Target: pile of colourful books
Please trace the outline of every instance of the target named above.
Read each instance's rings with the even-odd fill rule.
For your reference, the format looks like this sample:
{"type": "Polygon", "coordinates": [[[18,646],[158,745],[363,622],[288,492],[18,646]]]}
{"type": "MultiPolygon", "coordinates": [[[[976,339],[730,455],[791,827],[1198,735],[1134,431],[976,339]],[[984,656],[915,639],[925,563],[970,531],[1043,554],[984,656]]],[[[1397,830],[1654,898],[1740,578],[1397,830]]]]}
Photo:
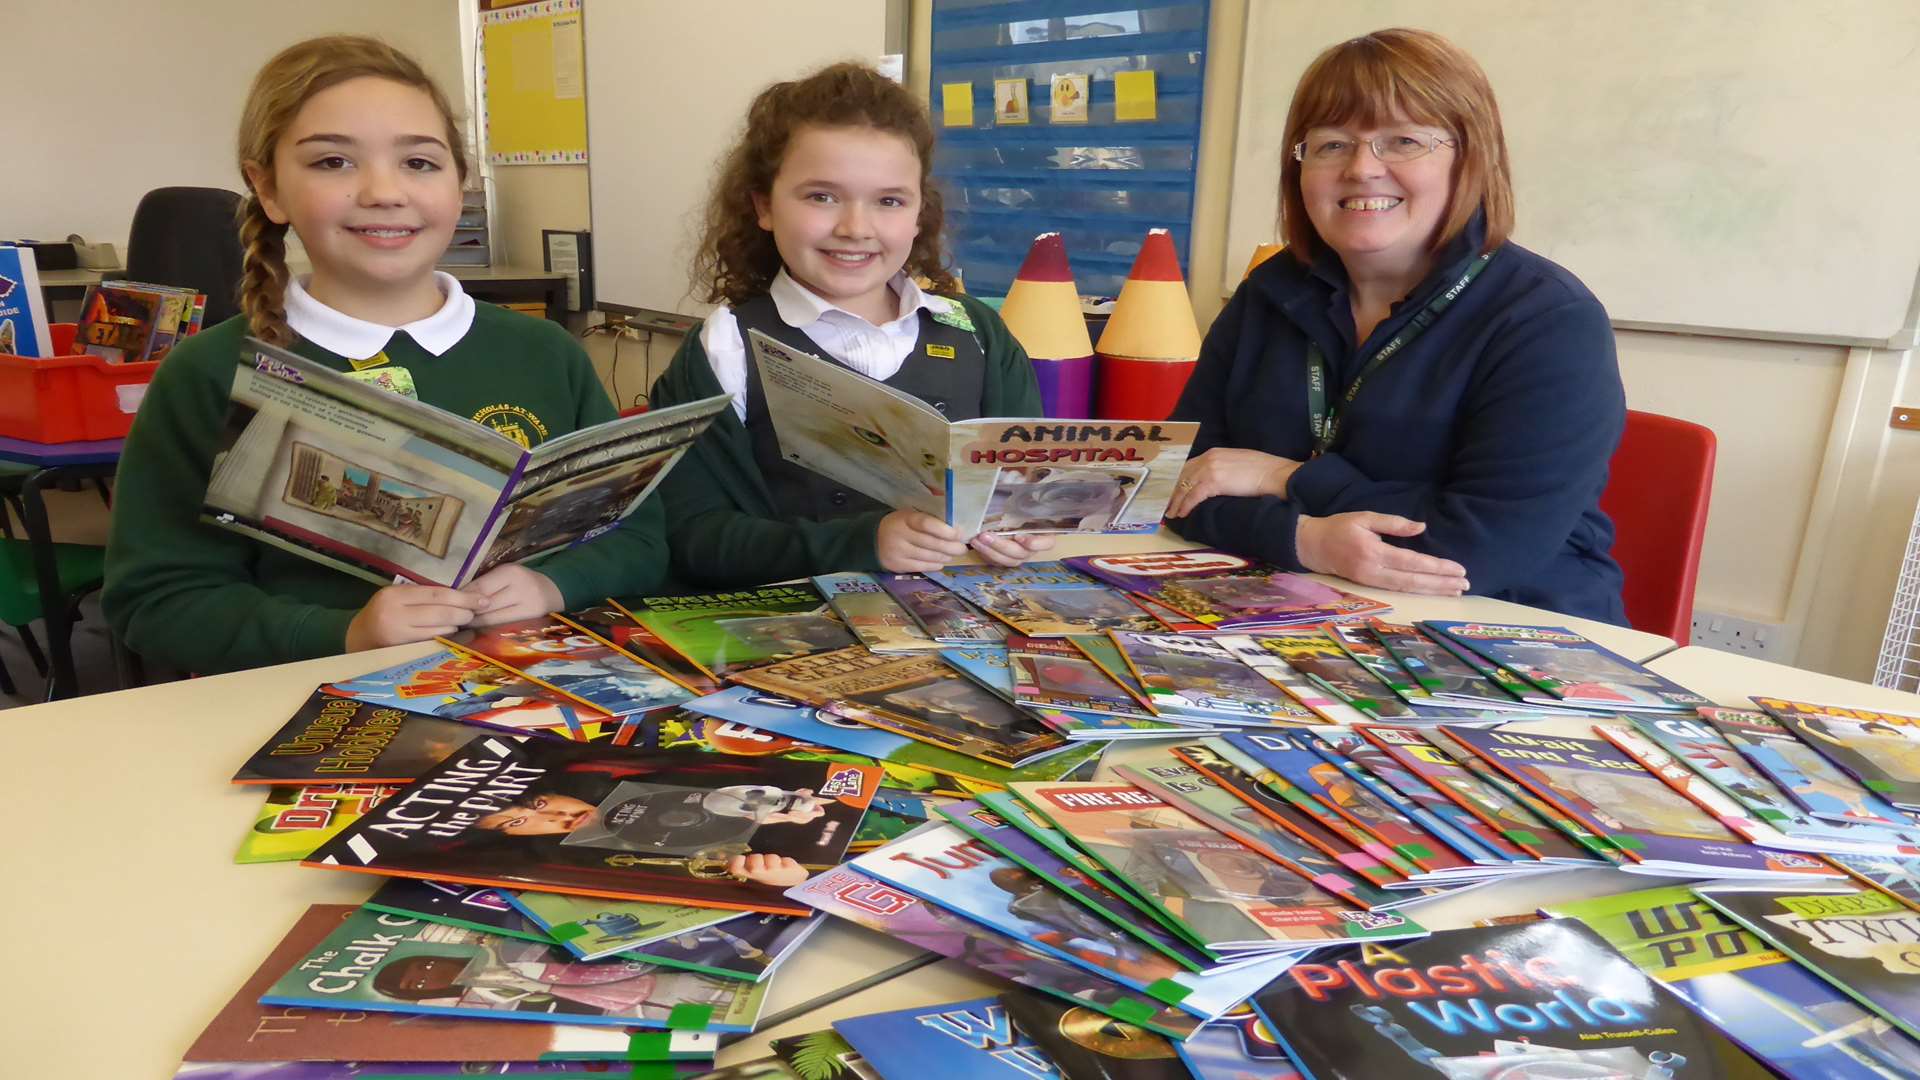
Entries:
{"type": "Polygon", "coordinates": [[[233,776],[268,793],[238,857],[381,876],[365,905],[313,907],[189,1052],[181,1076],[333,1078],[375,1061],[380,1075],[506,1074],[615,1068],[663,1077],[1258,1076],[1500,1075],[1920,1075],[1910,1022],[1920,971],[1900,950],[1920,947],[1920,719],[1763,698],[1753,711],[1721,708],[1563,628],[1386,620],[1383,605],[1217,552],[1185,552],[898,576],[846,574],[713,595],[639,598],[462,633],[422,658],[317,688],[233,776]],[[775,1058],[711,1074],[719,1040],[759,1026],[769,985],[829,917],[895,938],[1011,983],[1006,996],[861,1018],[774,1045],[775,1058]],[[1503,880],[1584,867],[1659,886],[1431,934],[1422,906],[1503,880]]]}

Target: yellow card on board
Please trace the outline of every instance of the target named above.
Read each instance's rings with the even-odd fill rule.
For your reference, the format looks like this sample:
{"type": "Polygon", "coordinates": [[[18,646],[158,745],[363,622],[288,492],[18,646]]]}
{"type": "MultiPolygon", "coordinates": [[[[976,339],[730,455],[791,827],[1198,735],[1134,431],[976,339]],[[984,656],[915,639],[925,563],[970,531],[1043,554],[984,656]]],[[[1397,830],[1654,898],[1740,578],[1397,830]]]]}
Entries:
{"type": "Polygon", "coordinates": [[[1157,119],[1157,101],[1155,72],[1151,70],[1141,71],[1119,72],[1114,75],[1116,101],[1115,110],[1115,121],[1151,121],[1157,119]]]}
{"type": "Polygon", "coordinates": [[[973,127],[973,88],[971,82],[943,83],[942,90],[942,122],[944,127],[973,127]]]}

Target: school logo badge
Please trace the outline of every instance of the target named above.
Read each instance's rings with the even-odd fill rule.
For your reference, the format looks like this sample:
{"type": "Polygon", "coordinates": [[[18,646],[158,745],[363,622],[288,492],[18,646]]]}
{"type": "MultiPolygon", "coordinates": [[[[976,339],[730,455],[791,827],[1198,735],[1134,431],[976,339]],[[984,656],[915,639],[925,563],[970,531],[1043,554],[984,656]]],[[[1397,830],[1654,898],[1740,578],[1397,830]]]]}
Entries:
{"type": "Polygon", "coordinates": [[[536,442],[547,439],[548,430],[536,415],[523,407],[507,404],[495,404],[484,407],[474,414],[471,419],[512,440],[522,447],[530,449],[536,442]]]}
{"type": "Polygon", "coordinates": [[[18,286],[19,282],[0,274],[0,301],[7,300],[18,286]]]}

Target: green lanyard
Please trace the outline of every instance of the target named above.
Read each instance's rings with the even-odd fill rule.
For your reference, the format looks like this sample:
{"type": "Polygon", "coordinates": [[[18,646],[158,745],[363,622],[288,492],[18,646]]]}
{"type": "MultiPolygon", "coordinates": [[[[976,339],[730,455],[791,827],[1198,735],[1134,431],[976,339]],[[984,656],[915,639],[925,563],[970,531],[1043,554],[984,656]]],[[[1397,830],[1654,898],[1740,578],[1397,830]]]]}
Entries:
{"type": "Polygon", "coordinates": [[[1339,424],[1339,409],[1351,404],[1365,380],[1395,354],[1425,331],[1466,289],[1488,264],[1496,252],[1488,252],[1471,259],[1462,276],[1451,286],[1438,295],[1416,314],[1408,325],[1364,362],[1359,373],[1337,403],[1329,404],[1327,393],[1328,374],[1325,359],[1317,345],[1310,342],[1307,349],[1309,418],[1314,440],[1313,457],[1325,453],[1335,441],[1339,424]]]}

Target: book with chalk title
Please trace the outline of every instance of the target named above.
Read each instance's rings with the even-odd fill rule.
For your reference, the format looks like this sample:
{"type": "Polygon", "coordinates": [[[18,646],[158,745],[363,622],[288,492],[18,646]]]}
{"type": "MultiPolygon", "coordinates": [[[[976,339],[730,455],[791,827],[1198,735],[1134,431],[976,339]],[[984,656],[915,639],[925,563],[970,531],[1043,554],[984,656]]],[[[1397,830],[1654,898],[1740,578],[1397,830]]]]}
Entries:
{"type": "Polygon", "coordinates": [[[1306,1077],[1312,1080],[1355,1080],[1418,1075],[1470,1080],[1542,1077],[1660,1077],[1669,1080],[1759,1080],[1772,1074],[1576,919],[1437,932],[1419,941],[1325,949],[1295,965],[1252,1000],[1306,1077]]]}

